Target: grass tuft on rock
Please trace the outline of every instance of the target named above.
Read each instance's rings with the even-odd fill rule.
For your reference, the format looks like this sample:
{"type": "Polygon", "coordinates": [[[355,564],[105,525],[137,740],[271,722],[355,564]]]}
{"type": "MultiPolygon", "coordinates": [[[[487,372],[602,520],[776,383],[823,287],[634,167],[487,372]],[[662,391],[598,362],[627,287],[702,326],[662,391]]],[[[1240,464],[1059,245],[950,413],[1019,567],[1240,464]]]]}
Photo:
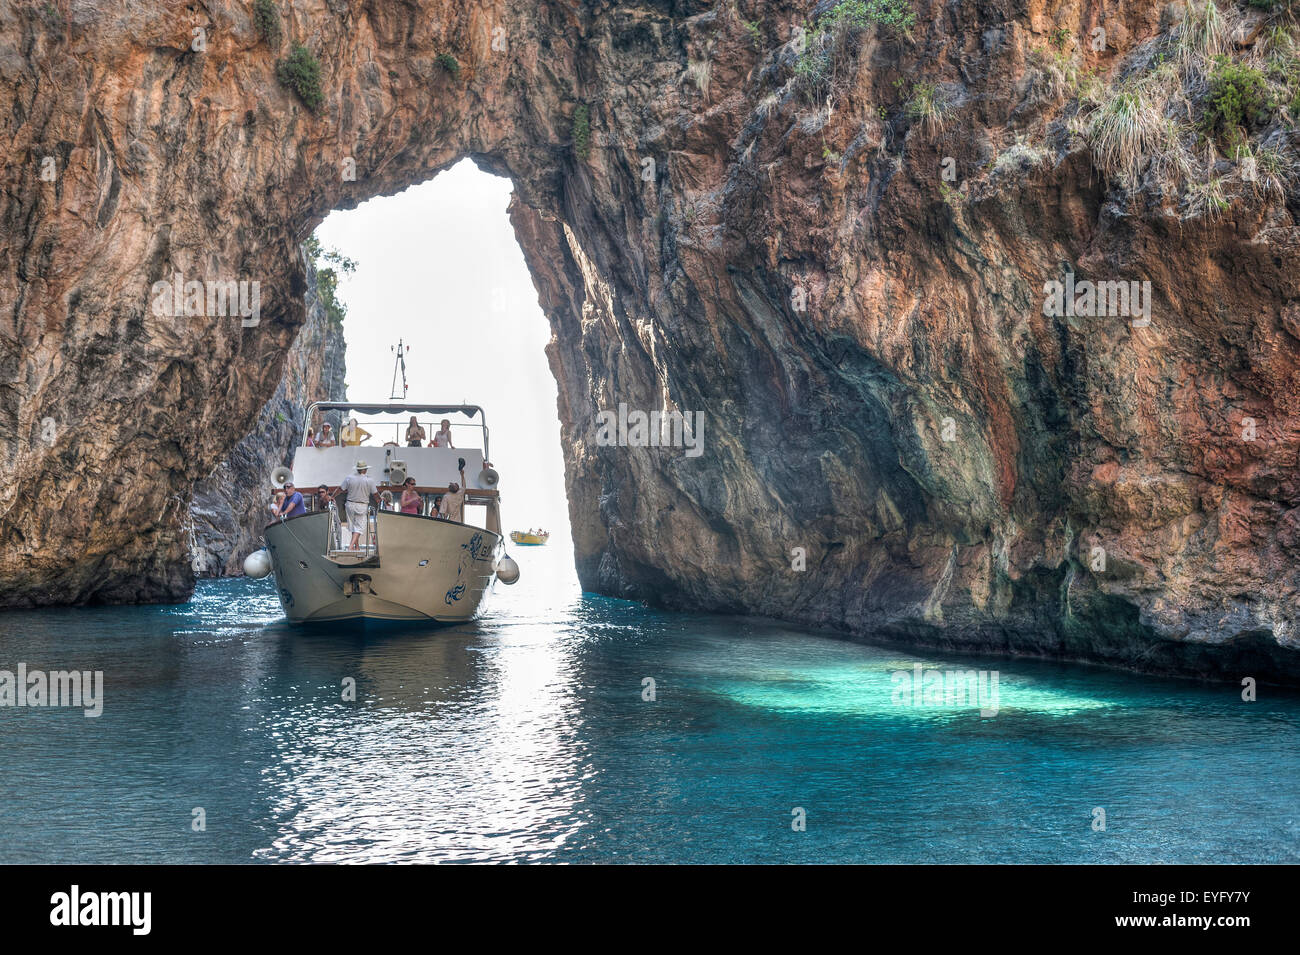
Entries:
{"type": "Polygon", "coordinates": [[[905,109],[906,115],[919,123],[925,136],[932,136],[942,129],[947,119],[948,107],[934,83],[923,82],[913,85],[912,95],[905,109]]]}
{"type": "Polygon", "coordinates": [[[1209,61],[1228,50],[1230,43],[1229,26],[1213,0],[1208,0],[1201,5],[1190,4],[1176,35],[1174,56],[1182,66],[1187,67],[1199,61],[1209,61]]]}
{"type": "Polygon", "coordinates": [[[1098,107],[1090,116],[1085,127],[1085,135],[1092,149],[1095,162],[1101,170],[1130,184],[1134,183],[1145,162],[1159,144],[1166,142],[1166,125],[1160,113],[1139,88],[1117,92],[1098,107]]]}

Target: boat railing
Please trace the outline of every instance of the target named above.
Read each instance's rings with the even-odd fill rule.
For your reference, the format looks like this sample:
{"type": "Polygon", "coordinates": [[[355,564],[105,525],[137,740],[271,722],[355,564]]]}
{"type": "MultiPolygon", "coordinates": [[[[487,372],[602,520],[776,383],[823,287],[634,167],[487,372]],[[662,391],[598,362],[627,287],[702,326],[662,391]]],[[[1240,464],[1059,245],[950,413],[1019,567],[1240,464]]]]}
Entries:
{"type": "Polygon", "coordinates": [[[333,500],[330,500],[327,506],[329,520],[326,552],[341,550],[343,545],[342,536],[342,527],[337,507],[333,500]]]}
{"type": "Polygon", "coordinates": [[[338,441],[343,424],[355,416],[359,425],[369,424],[377,429],[369,435],[382,437],[388,426],[395,426],[393,445],[406,446],[405,429],[409,423],[409,416],[414,415],[426,434],[423,444],[432,438],[438,429],[437,424],[447,415],[458,414],[470,420],[464,421],[449,420],[453,429],[479,429],[481,433],[483,458],[490,460],[489,431],[484,410],[478,405],[426,405],[392,401],[385,403],[314,402],[305,410],[303,422],[304,446],[308,444],[307,436],[315,434],[315,423],[329,421],[338,441]],[[407,419],[399,422],[384,420],[383,415],[400,415],[407,419]],[[422,421],[421,416],[429,416],[422,421]]]}
{"type": "Polygon", "coordinates": [[[348,555],[348,561],[367,560],[378,555],[377,512],[379,508],[373,502],[367,506],[366,532],[360,549],[356,550],[351,549],[351,530],[349,525],[344,522],[334,501],[330,501],[327,507],[329,518],[327,534],[327,556],[332,558],[339,555],[348,555]]]}

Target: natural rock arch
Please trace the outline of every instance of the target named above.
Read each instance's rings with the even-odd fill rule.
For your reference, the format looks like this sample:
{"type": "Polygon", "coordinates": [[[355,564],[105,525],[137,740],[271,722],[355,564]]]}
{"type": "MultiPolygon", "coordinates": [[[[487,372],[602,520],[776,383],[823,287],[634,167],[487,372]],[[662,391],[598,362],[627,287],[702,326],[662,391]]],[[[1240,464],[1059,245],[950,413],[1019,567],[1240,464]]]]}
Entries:
{"type": "Polygon", "coordinates": [[[686,606],[755,612],[911,640],[1221,674],[1243,664],[1288,679],[1300,672],[1284,645],[1295,614],[1297,526],[1295,199],[1239,202],[1231,219],[1185,228],[1157,212],[1138,218],[1061,130],[1063,95],[1036,87],[1026,54],[1063,23],[1080,36],[1105,22],[1111,47],[1085,57],[1104,72],[1160,30],[1160,2],[1036,3],[1023,15],[980,4],[921,2],[912,39],[867,30],[835,108],[808,103],[791,82],[804,6],[784,3],[307,0],[281,6],[285,43],[272,50],[243,2],[100,5],[67,0],[3,11],[0,81],[12,106],[0,121],[10,147],[0,268],[0,437],[6,454],[0,497],[0,600],[9,605],[183,598],[192,584],[180,522],[190,490],[246,430],[273,389],[301,316],[304,271],[297,245],[327,213],[430,177],[466,155],[516,183],[510,214],[550,322],[578,569],[588,588],[686,606]],[[1148,330],[1043,315],[1041,286],[1069,264],[1098,277],[1139,276],[1154,283],[1157,316],[1148,330]],[[619,406],[706,412],[705,454],[597,447],[594,413],[619,406]],[[261,281],[261,323],[152,315],[152,284],[174,276],[261,281]],[[303,42],[320,61],[322,105],[315,114],[276,81],[276,62],[303,42]],[[909,116],[897,93],[925,74],[944,86],[954,117],[937,131],[909,116]],[[1016,133],[1043,137],[1044,161],[995,164],[1016,133]],[[1243,415],[1266,422],[1267,441],[1247,446],[1230,440],[1243,415]],[[965,190],[954,201],[937,170],[951,156],[965,190]],[[1092,547],[1108,554],[1107,572],[1090,568],[1092,547]]]}

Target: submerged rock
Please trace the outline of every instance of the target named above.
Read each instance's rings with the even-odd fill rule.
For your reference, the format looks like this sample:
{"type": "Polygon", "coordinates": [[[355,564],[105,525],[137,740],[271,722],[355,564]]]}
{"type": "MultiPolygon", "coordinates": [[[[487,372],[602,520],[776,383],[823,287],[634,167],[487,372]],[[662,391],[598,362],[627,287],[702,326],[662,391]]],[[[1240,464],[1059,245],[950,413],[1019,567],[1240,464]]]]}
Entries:
{"type": "MultiPolygon", "coordinates": [[[[1089,87],[1151,72],[1150,90],[1172,75],[1161,2],[1052,3],[1014,19],[999,4],[916,2],[914,25],[806,33],[807,4],[540,0],[534,4],[309,0],[280,7],[286,42],[274,50],[256,32],[248,4],[62,4],[0,11],[0,120],[9,168],[0,263],[1,600],[7,604],[183,599],[192,583],[184,519],[192,491],[251,428],[283,378],[284,359],[303,320],[304,266],[296,244],[331,210],[397,191],[467,156],[516,183],[510,214],[550,323],[576,559],[585,588],[674,606],[764,614],[917,644],[1085,659],[1159,671],[1300,681],[1295,629],[1300,531],[1296,182],[1259,185],[1210,163],[1211,181],[1189,182],[1171,145],[1110,154],[1086,111],[1122,100],[1089,87]],[[180,279],[260,281],[260,321],[156,315],[153,289],[180,279]],[[699,451],[598,441],[598,414],[618,408],[703,413],[699,451]],[[1051,306],[1051,282],[1137,283],[1151,317],[1120,314],[1117,283],[1082,311],[1051,306]],[[319,91],[305,69],[295,92],[277,82],[276,64],[299,42],[319,67],[319,91]]],[[[1281,113],[1250,133],[1292,150],[1297,135],[1281,113]]]]}

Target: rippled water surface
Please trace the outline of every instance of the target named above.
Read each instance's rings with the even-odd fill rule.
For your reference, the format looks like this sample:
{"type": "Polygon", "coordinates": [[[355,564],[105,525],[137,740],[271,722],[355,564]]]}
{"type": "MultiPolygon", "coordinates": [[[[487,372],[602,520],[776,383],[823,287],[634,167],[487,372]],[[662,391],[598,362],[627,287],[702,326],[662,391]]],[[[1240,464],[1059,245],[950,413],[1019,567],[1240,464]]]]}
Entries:
{"type": "Polygon", "coordinates": [[[0,707],[0,861],[71,862],[467,861],[660,862],[1091,862],[1300,861],[1300,699],[1263,688],[1258,703],[1242,703],[1238,689],[1142,678],[1100,670],[1004,660],[973,661],[879,649],[753,620],[653,612],[635,604],[579,594],[561,546],[516,552],[524,577],[514,589],[499,585],[487,619],[451,629],[364,635],[295,630],[284,624],[269,581],[204,582],[189,605],[169,607],[60,609],[0,614],[0,668],[103,670],[104,715],[88,720],[80,710],[0,707]],[[999,711],[987,719],[971,708],[896,706],[892,674],[917,664],[998,669],[999,711]],[[796,807],[806,813],[806,832],[791,828],[796,807]],[[202,807],[207,829],[193,831],[194,809],[202,807]],[[654,679],[655,701],[643,700],[645,678],[654,679]],[[348,679],[356,681],[356,701],[342,699],[348,679]],[[1105,831],[1092,828],[1098,807],[1106,813],[1105,831]]]}

